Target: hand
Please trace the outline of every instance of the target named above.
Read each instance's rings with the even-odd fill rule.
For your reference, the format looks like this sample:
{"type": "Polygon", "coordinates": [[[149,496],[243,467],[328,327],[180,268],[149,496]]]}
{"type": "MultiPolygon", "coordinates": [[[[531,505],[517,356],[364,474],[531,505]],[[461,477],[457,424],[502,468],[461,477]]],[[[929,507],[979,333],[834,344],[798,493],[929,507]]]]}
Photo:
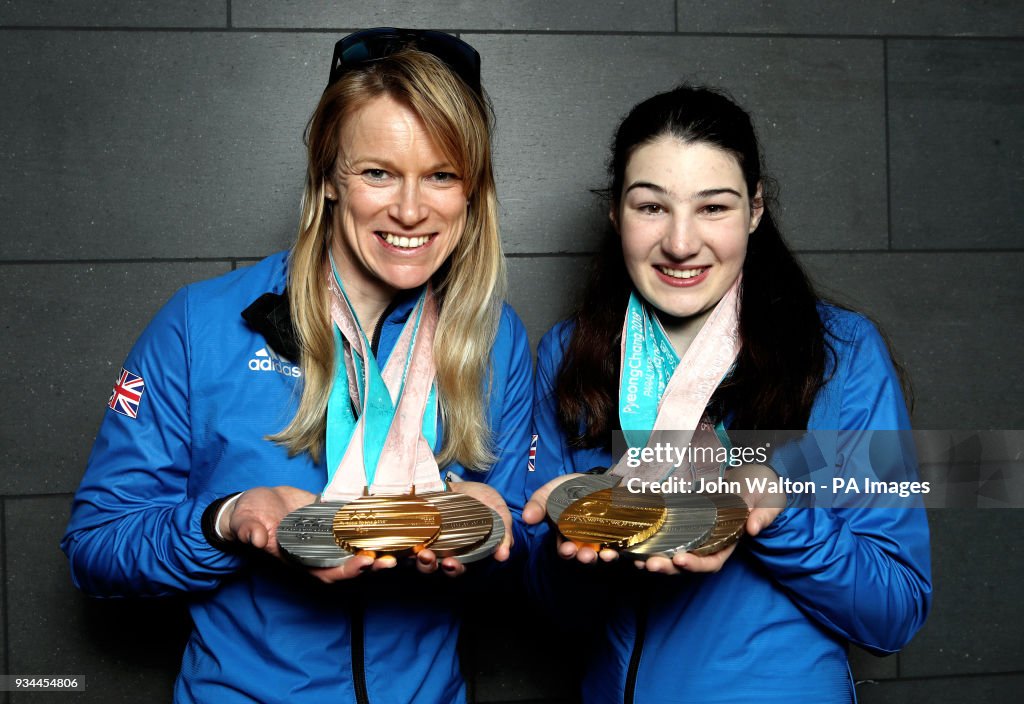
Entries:
{"type": "MultiPolygon", "coordinates": [[[[221,518],[220,530],[225,539],[249,545],[283,560],[284,558],[276,539],[276,531],[282,519],[293,511],[317,501],[316,495],[294,487],[280,486],[276,487],[258,487],[245,491],[221,518]]],[[[395,567],[396,559],[389,555],[377,559],[364,555],[355,555],[340,567],[308,569],[311,575],[327,583],[353,578],[370,569],[375,571],[395,567]]]]}
{"type": "MultiPolygon", "coordinates": [[[[750,509],[744,532],[753,537],[774,521],[786,505],[786,495],[782,493],[772,493],[767,489],[773,482],[777,483],[778,477],[772,469],[764,465],[756,464],[748,464],[726,471],[725,480],[738,482],[742,490],[740,494],[750,509]],[[752,483],[746,480],[761,477],[766,479],[766,491],[756,492],[752,483]]],[[[692,553],[678,553],[671,559],[659,556],[651,557],[645,561],[639,560],[635,562],[636,567],[651,572],[665,574],[679,574],[683,572],[702,573],[719,572],[736,548],[736,542],[724,549],[709,555],[699,556],[692,553]]]]}
{"type": "Polygon", "coordinates": [[[785,507],[788,498],[784,492],[771,493],[770,486],[779,484],[779,477],[770,467],[760,464],[748,464],[726,471],[725,481],[736,481],[740,483],[742,497],[751,509],[745,527],[747,535],[755,536],[772,523],[785,507]],[[752,480],[756,478],[766,478],[765,492],[756,492],[752,480]]]}
{"type": "MultiPolygon", "coordinates": [[[[505,530],[505,536],[492,557],[502,563],[509,558],[511,547],[514,541],[512,530],[512,517],[504,499],[498,491],[484,483],[472,481],[463,481],[450,483],[450,490],[472,497],[495,511],[501,516],[505,530]]],[[[422,573],[432,573],[439,568],[448,576],[458,576],[465,572],[466,566],[456,557],[445,557],[439,561],[433,551],[427,548],[416,554],[416,568],[422,573]]]]}
{"type": "Polygon", "coordinates": [[[525,506],[522,514],[524,522],[529,525],[537,524],[543,521],[547,516],[547,501],[554,489],[566,481],[575,477],[582,476],[579,474],[567,474],[555,478],[549,481],[535,491],[531,496],[525,506]]]}
{"type": "MultiPolygon", "coordinates": [[[[576,473],[559,476],[549,481],[539,488],[532,494],[523,511],[524,522],[531,525],[542,522],[547,516],[547,501],[553,491],[561,484],[568,480],[583,475],[576,473]]],[[[584,564],[592,564],[599,558],[608,563],[618,558],[617,551],[610,549],[604,549],[599,552],[590,547],[578,547],[574,542],[564,540],[560,535],[556,537],[558,555],[565,559],[569,560],[574,558],[584,564]]]]}

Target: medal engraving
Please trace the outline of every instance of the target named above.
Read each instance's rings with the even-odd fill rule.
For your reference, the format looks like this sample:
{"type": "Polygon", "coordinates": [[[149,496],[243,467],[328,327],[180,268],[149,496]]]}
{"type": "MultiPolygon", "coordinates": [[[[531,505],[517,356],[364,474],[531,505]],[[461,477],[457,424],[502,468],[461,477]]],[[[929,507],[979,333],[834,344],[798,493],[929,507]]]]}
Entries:
{"type": "Polygon", "coordinates": [[[461,552],[465,552],[485,541],[491,532],[493,523],[490,509],[475,498],[452,491],[424,494],[420,496],[438,509],[441,515],[440,533],[429,547],[439,558],[451,556],[458,557],[461,552]]]}
{"type": "Polygon", "coordinates": [[[559,530],[565,537],[582,546],[623,548],[644,541],[656,533],[664,525],[667,511],[664,502],[659,496],[633,493],[622,487],[614,487],[593,492],[571,504],[562,512],[558,522],[559,530]]]}
{"type": "Polygon", "coordinates": [[[276,536],[279,545],[288,557],[307,567],[334,567],[342,565],[352,557],[352,553],[339,547],[334,538],[333,523],[334,517],[339,508],[344,505],[341,501],[311,504],[296,510],[284,518],[277,529],[276,536]]]}
{"type": "Polygon", "coordinates": [[[441,524],[441,515],[437,508],[420,497],[404,495],[400,496],[365,496],[344,505],[336,512],[333,522],[334,539],[340,547],[354,553],[399,554],[411,551],[416,553],[431,543],[438,535],[441,524]]]}
{"type": "Polygon", "coordinates": [[[624,549],[625,554],[644,558],[656,555],[671,557],[678,552],[685,552],[703,543],[710,535],[715,524],[717,513],[716,506],[709,497],[699,494],[677,494],[662,494],[668,511],[664,525],[655,535],[644,541],[624,549]]]}
{"type": "Polygon", "coordinates": [[[585,474],[573,477],[558,485],[551,493],[547,502],[547,514],[549,519],[557,524],[562,513],[573,502],[599,490],[613,487],[619,484],[621,478],[610,474],[598,475],[585,474]]]}

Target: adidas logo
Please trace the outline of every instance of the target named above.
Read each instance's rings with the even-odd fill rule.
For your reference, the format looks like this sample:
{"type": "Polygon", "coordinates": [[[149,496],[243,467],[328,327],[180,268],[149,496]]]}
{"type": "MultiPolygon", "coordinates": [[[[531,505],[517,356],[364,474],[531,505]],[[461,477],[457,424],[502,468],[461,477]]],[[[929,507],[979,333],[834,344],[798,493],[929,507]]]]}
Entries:
{"type": "Polygon", "coordinates": [[[248,362],[248,368],[253,371],[274,371],[285,376],[299,378],[302,376],[301,368],[298,366],[282,358],[271,349],[267,348],[260,348],[248,362]]]}

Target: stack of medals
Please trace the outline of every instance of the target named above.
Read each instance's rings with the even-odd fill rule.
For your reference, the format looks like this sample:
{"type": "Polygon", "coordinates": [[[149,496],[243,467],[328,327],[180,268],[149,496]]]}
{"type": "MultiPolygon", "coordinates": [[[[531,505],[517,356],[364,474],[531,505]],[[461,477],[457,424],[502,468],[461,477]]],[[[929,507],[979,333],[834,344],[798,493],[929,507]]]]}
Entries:
{"type": "Polygon", "coordinates": [[[277,532],[277,540],[283,551],[300,564],[310,567],[333,567],[342,565],[355,554],[404,556],[429,547],[439,558],[454,556],[464,563],[474,562],[492,554],[504,538],[504,524],[497,512],[471,497],[451,491],[397,496],[364,496],[350,502],[330,501],[308,505],[289,514],[281,523],[277,532]]]}
{"type": "Polygon", "coordinates": [[[738,540],[743,531],[749,510],[743,499],[736,494],[674,493],[656,494],[634,493],[619,485],[621,478],[613,474],[575,476],[557,487],[548,499],[548,516],[564,537],[583,547],[615,549],[626,555],[642,559],[656,555],[670,557],[681,552],[692,552],[698,555],[707,555],[722,550],[738,540]]]}

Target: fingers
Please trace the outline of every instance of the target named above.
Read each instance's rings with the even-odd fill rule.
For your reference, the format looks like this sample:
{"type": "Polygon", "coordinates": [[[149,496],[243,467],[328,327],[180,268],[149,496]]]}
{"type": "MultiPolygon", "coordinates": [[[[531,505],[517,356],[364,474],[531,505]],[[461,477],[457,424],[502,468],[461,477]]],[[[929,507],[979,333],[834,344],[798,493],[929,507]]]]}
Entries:
{"type": "Polygon", "coordinates": [[[455,577],[462,575],[467,567],[456,558],[452,557],[448,557],[441,561],[441,570],[446,576],[455,577]]]}
{"type": "Polygon", "coordinates": [[[752,510],[749,515],[746,524],[746,531],[749,535],[754,536],[758,535],[763,529],[770,525],[781,512],[783,508],[773,507],[760,507],[752,510]]]}
{"type": "Polygon", "coordinates": [[[253,518],[241,519],[234,531],[236,540],[241,543],[250,545],[261,550],[265,548],[268,542],[269,536],[266,527],[259,521],[253,518]]]}
{"type": "MultiPolygon", "coordinates": [[[[559,543],[556,549],[560,557],[567,560],[575,559],[582,564],[594,564],[600,559],[605,559],[600,557],[598,552],[591,547],[585,546],[579,546],[571,541],[559,539],[559,543]]],[[[610,561],[606,559],[603,561],[610,561]]]]}
{"type": "Polygon", "coordinates": [[[440,566],[434,552],[428,549],[423,549],[415,555],[415,563],[417,571],[423,574],[430,574],[438,570],[440,566]]]}
{"type": "Polygon", "coordinates": [[[385,555],[374,560],[371,566],[371,571],[377,572],[393,568],[397,566],[398,562],[396,557],[391,555],[385,555]]]}
{"type": "Polygon", "coordinates": [[[736,542],[724,549],[710,555],[700,556],[693,553],[677,553],[671,561],[674,566],[680,570],[693,573],[712,573],[720,571],[726,562],[733,553],[736,547],[736,542]]]}
{"type": "Polygon", "coordinates": [[[546,516],[546,504],[547,496],[537,497],[541,490],[537,490],[531,497],[524,507],[522,515],[524,522],[529,525],[534,525],[543,521],[546,516]]]}
{"type": "Polygon", "coordinates": [[[552,491],[559,485],[577,475],[575,474],[568,474],[554,478],[539,488],[533,493],[525,506],[522,514],[524,522],[530,525],[537,524],[544,520],[547,514],[547,501],[552,491]]]}
{"type": "Polygon", "coordinates": [[[374,560],[369,555],[354,555],[341,566],[329,568],[318,568],[310,569],[309,573],[324,583],[332,583],[346,580],[354,578],[373,568],[374,560]]]}
{"type": "Polygon", "coordinates": [[[511,554],[511,541],[503,541],[501,544],[493,554],[493,559],[499,562],[504,562],[508,560],[511,554]]]}
{"type": "Polygon", "coordinates": [[[637,561],[640,568],[652,573],[667,574],[672,575],[680,573],[680,569],[675,565],[673,561],[663,556],[651,556],[645,561],[637,561]]]}
{"type": "Polygon", "coordinates": [[[556,548],[558,555],[564,559],[572,559],[576,557],[578,550],[576,544],[571,541],[563,540],[559,537],[557,540],[557,546],[556,548]]]}
{"type": "Polygon", "coordinates": [[[417,571],[423,574],[431,574],[439,570],[447,576],[453,577],[463,574],[466,568],[457,558],[449,556],[439,560],[435,553],[427,548],[417,553],[415,562],[417,571]]]}

